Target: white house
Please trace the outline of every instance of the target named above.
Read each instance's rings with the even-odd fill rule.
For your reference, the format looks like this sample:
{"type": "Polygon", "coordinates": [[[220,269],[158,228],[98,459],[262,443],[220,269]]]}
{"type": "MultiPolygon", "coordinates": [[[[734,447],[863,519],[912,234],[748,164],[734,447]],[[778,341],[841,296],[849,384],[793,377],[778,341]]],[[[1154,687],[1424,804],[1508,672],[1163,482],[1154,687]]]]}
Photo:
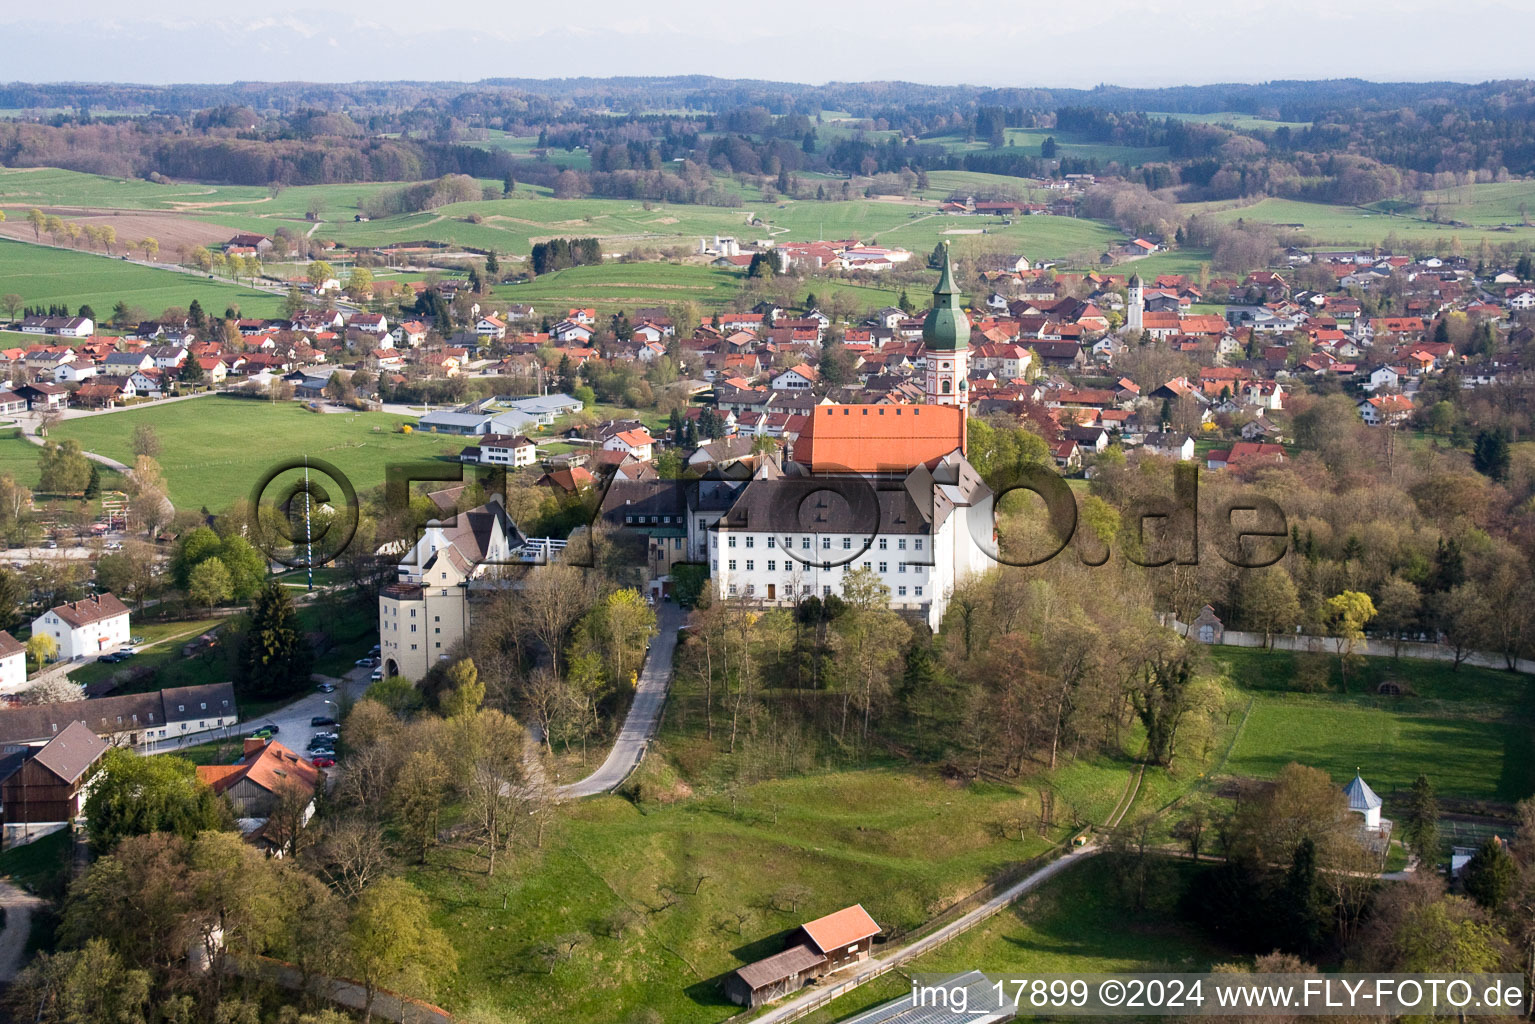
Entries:
{"type": "Polygon", "coordinates": [[[506,325],[502,320],[496,317],[487,315],[479,319],[474,326],[477,337],[499,340],[504,339],[507,330],[506,325]]]}
{"type": "Polygon", "coordinates": [[[380,336],[386,334],[388,329],[388,321],[384,315],[371,313],[358,313],[353,315],[347,323],[350,328],[380,336]]]}
{"type": "Polygon", "coordinates": [[[594,333],[588,326],[567,320],[556,324],[550,333],[552,338],[557,342],[563,343],[575,341],[583,344],[590,340],[594,333]]]}
{"type": "Polygon", "coordinates": [[[524,435],[488,434],[480,440],[478,462],[482,465],[497,465],[518,468],[532,465],[536,461],[537,451],[535,443],[524,435]]]}
{"type": "Polygon", "coordinates": [[[1155,455],[1180,461],[1189,461],[1193,458],[1195,447],[1193,438],[1186,434],[1162,432],[1154,432],[1147,435],[1144,445],[1145,450],[1155,455]]]}
{"type": "Polygon", "coordinates": [[[399,561],[395,582],[381,589],[379,600],[379,625],[382,668],[386,676],[400,675],[418,681],[462,639],[469,629],[471,611],[466,583],[510,561],[525,540],[502,506],[498,496],[487,504],[458,514],[449,524],[430,520],[418,542],[399,561]]]}
{"type": "Polygon", "coordinates": [[[604,443],[603,449],[624,452],[641,461],[649,461],[653,458],[654,440],[645,429],[634,429],[616,433],[604,443]]]}
{"type": "Polygon", "coordinates": [[[1415,409],[1412,400],[1402,395],[1386,395],[1367,399],[1357,404],[1363,422],[1369,426],[1388,424],[1394,425],[1408,418],[1415,409]]]}
{"type": "Polygon", "coordinates": [[[127,644],[130,636],[130,613],[128,608],[110,592],[54,607],[32,621],[32,635],[46,634],[54,638],[59,648],[58,659],[67,660],[111,652],[127,644]]]}
{"type": "Polygon", "coordinates": [[[65,383],[80,382],[96,375],[99,369],[96,364],[89,362],[65,362],[58,365],[53,372],[53,380],[59,383],[65,383]]]}
{"type": "Polygon", "coordinates": [[[0,629],[0,693],[15,693],[27,685],[27,676],[25,647],[8,632],[0,629]]]}
{"type": "Polygon", "coordinates": [[[1401,385],[1401,375],[1393,366],[1383,365],[1372,370],[1367,380],[1362,386],[1364,391],[1373,391],[1382,387],[1394,389],[1401,385]]]}
{"type": "Polygon", "coordinates": [[[819,378],[817,371],[806,364],[801,363],[784,370],[771,379],[771,388],[776,391],[808,391],[813,388],[819,378]]]}

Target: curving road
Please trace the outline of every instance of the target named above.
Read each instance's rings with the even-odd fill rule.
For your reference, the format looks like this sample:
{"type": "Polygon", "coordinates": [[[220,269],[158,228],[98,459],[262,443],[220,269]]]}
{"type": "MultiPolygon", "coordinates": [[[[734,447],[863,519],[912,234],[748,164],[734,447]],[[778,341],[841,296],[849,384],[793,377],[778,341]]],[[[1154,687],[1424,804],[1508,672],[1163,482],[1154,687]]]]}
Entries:
{"type": "Polygon", "coordinates": [[[686,620],[686,613],[672,602],[661,602],[657,607],[657,633],[648,652],[628,714],[609,755],[597,770],[582,780],[557,787],[556,794],[564,800],[610,793],[624,782],[638,764],[659,726],[661,713],[669,687],[678,632],[686,620]]]}

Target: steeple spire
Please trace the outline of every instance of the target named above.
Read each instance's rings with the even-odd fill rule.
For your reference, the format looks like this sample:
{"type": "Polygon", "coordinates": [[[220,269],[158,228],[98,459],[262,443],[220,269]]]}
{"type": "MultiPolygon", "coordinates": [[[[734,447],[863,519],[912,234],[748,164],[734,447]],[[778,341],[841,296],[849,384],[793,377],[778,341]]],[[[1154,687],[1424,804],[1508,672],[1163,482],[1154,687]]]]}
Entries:
{"type": "Polygon", "coordinates": [[[943,244],[943,259],[940,278],[933,291],[933,303],[923,323],[923,340],[929,351],[951,351],[967,349],[970,332],[970,324],[964,311],[953,276],[949,244],[946,240],[943,244]]]}

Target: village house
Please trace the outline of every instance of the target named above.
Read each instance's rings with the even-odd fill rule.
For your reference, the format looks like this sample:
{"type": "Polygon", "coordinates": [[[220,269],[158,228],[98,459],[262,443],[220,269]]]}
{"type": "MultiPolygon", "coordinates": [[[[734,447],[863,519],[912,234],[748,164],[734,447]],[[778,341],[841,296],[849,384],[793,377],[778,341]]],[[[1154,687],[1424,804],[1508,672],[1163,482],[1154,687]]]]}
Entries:
{"type": "Polygon", "coordinates": [[[221,731],[237,724],[240,719],[231,682],[163,689],[157,692],[109,696],[83,700],[11,708],[0,715],[0,748],[48,742],[74,721],[81,721],[110,744],[137,747],[169,738],[221,731]]]}
{"type": "Polygon", "coordinates": [[[284,790],[290,788],[309,801],[304,817],[306,822],[313,812],[313,797],[324,772],[274,739],[246,738],[241,761],[233,765],[198,765],[197,776],[217,793],[229,801],[237,818],[264,818],[271,813],[274,804],[285,795],[284,790]]]}
{"type": "Polygon", "coordinates": [[[770,386],[773,390],[788,391],[810,391],[819,380],[819,373],[814,369],[803,362],[780,372],[771,379],[770,386]]]}
{"type": "Polygon", "coordinates": [[[1396,425],[1411,416],[1414,410],[1414,405],[1411,399],[1403,395],[1389,394],[1369,398],[1359,402],[1358,407],[1362,420],[1367,426],[1396,425]]]}
{"type": "Polygon", "coordinates": [[[515,435],[489,434],[481,438],[478,447],[477,462],[482,465],[503,466],[517,468],[533,465],[537,458],[536,444],[525,435],[515,435]]]}
{"type": "Polygon", "coordinates": [[[26,648],[7,631],[0,630],[0,693],[14,693],[24,688],[27,684],[26,648]]]}
{"type": "Polygon", "coordinates": [[[129,642],[129,609],[111,593],[104,593],[74,602],[68,602],[55,607],[34,619],[31,627],[33,635],[44,634],[53,637],[58,646],[58,658],[66,661],[116,650],[129,642]]]}
{"type": "Polygon", "coordinates": [[[31,841],[74,822],[81,818],[93,768],[110,747],[83,722],[74,721],[42,745],[21,747],[0,758],[0,814],[4,818],[6,848],[31,841]]]}
{"type": "Polygon", "coordinates": [[[1179,461],[1191,461],[1194,454],[1194,442],[1192,437],[1186,434],[1163,432],[1153,432],[1146,436],[1143,447],[1150,454],[1179,461]]]}
{"type": "Polygon", "coordinates": [[[653,458],[655,441],[645,429],[637,428],[616,433],[606,439],[603,445],[604,450],[622,452],[646,463],[653,458]]]}

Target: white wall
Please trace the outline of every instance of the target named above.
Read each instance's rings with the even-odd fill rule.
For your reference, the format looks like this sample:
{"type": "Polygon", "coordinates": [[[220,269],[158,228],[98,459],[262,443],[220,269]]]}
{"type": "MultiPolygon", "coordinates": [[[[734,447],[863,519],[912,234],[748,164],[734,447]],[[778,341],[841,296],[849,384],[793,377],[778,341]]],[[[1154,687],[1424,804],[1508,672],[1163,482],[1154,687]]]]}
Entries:
{"type": "Polygon", "coordinates": [[[114,617],[96,621],[73,629],[50,610],[33,621],[32,634],[46,633],[54,638],[59,645],[59,660],[68,660],[78,657],[109,653],[127,644],[130,636],[129,615],[125,613],[114,617]]]}
{"type": "Polygon", "coordinates": [[[7,693],[13,693],[25,687],[27,683],[26,658],[25,652],[19,652],[0,658],[0,692],[7,693]]]}

